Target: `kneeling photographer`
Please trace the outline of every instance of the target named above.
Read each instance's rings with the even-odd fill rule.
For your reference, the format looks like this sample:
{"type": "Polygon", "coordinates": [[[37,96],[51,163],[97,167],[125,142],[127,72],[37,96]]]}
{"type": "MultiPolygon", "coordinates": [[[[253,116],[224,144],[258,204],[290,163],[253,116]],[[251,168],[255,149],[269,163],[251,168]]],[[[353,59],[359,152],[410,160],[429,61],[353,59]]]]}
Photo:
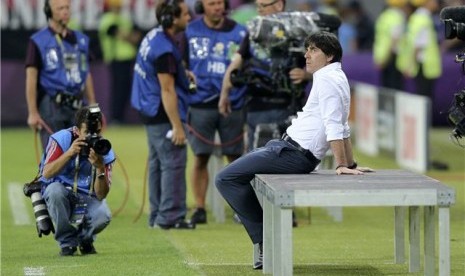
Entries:
{"type": "Polygon", "coordinates": [[[94,105],[78,110],[75,117],[75,126],[67,129],[63,129],[51,135],[43,158],[40,164],[40,176],[39,181],[42,185],[42,193],[55,228],[55,239],[61,248],[60,256],[73,256],[79,246],[81,254],[95,254],[96,250],[93,244],[96,234],[102,231],[110,222],[111,214],[105,200],[111,185],[111,176],[112,164],[115,160],[115,156],[111,148],[110,142],[102,138],[100,134],[102,127],[102,115],[98,106],[94,105]]]}

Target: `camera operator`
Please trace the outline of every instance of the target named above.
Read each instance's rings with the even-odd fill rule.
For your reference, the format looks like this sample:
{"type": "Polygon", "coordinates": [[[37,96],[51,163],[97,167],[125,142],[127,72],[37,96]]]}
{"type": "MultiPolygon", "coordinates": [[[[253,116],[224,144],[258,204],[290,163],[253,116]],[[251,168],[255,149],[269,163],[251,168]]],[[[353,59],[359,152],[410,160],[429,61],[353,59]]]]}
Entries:
{"type": "Polygon", "coordinates": [[[40,180],[43,184],[43,196],[45,200],[52,220],[56,229],[55,238],[61,248],[60,256],[73,256],[79,246],[81,254],[96,254],[93,244],[96,234],[100,232],[110,223],[111,213],[106,203],[105,199],[110,190],[112,165],[116,157],[110,148],[106,148],[104,155],[96,154],[100,150],[92,147],[87,139],[90,135],[99,137],[102,126],[100,108],[95,114],[91,114],[91,110],[88,106],[78,110],[75,117],[75,126],[67,129],[63,129],[51,135],[43,158],[40,165],[40,180]],[[91,131],[89,125],[94,125],[96,129],[91,131]]]}
{"type": "MultiPolygon", "coordinates": [[[[247,105],[247,113],[246,120],[248,128],[248,150],[253,150],[255,129],[258,124],[267,123],[280,123],[284,121],[295,112],[289,109],[292,100],[290,95],[287,97],[276,97],[271,94],[276,91],[272,91],[266,95],[259,95],[260,91],[256,91],[256,87],[248,85],[246,94],[251,98],[247,105]]],[[[259,72],[266,78],[271,79],[272,77],[270,71],[271,63],[269,49],[264,49],[250,40],[249,36],[246,36],[241,44],[239,51],[233,56],[232,60],[225,73],[223,80],[222,89],[219,102],[219,112],[225,116],[231,113],[231,104],[229,100],[229,94],[233,86],[231,82],[231,72],[242,69],[244,65],[252,66],[254,71],[259,72]]],[[[264,16],[284,11],[285,5],[285,0],[256,0],[256,6],[260,16],[264,16]]],[[[299,84],[306,80],[310,79],[312,75],[297,67],[290,70],[288,78],[295,84],[299,84]]],[[[276,90],[277,86],[272,88],[276,90]]]]}

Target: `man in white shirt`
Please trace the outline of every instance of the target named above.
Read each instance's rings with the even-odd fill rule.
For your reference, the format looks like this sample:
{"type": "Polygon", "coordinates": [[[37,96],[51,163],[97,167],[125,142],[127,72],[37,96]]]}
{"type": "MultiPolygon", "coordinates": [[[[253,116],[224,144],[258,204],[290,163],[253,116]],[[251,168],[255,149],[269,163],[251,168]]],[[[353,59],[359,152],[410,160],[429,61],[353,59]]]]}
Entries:
{"type": "MultiPolygon", "coordinates": [[[[293,121],[281,139],[269,141],[265,146],[249,153],[236,160],[220,171],[216,178],[216,186],[222,195],[239,216],[253,243],[262,246],[263,234],[263,222],[262,217],[263,211],[250,183],[256,174],[307,174],[314,170],[330,147],[337,164],[336,174],[361,174],[372,169],[358,167],[353,157],[348,121],[350,106],[350,87],[345,74],[341,68],[342,48],[336,36],[328,32],[319,32],[309,36],[305,42],[307,50],[305,55],[307,72],[313,74],[313,85],[308,99],[302,110],[293,121]]],[[[262,269],[262,264],[261,260],[253,265],[254,269],[262,269]]]]}

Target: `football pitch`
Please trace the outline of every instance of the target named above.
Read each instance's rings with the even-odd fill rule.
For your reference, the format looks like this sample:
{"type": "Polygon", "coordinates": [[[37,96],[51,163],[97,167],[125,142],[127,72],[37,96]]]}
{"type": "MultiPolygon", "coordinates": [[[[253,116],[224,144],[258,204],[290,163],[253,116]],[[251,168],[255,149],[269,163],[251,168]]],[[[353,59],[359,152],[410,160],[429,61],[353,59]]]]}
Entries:
{"type": "MultiPolygon", "coordinates": [[[[98,237],[95,244],[98,255],[63,257],[58,256],[59,247],[51,235],[38,238],[30,199],[22,194],[22,186],[33,179],[37,172],[37,163],[33,132],[26,128],[1,128],[1,275],[189,275],[262,275],[262,271],[252,271],[252,245],[242,225],[233,222],[231,209],[226,207],[226,223],[216,223],[209,209],[208,225],[198,225],[195,231],[150,229],[147,224],[148,203],[146,201],[141,217],[136,221],[144,196],[144,177],[148,153],[145,131],[140,125],[107,128],[103,134],[112,144],[118,158],[113,175],[113,184],[107,200],[114,214],[112,222],[98,237]]],[[[394,209],[382,207],[364,208],[343,208],[343,221],[337,222],[322,208],[300,208],[296,210],[299,226],[293,229],[294,275],[423,275],[423,254],[421,258],[421,272],[408,274],[408,248],[406,244],[407,260],[406,264],[394,264],[394,209]]],[[[449,167],[447,171],[432,170],[425,173],[456,190],[456,204],[451,207],[450,221],[451,275],[465,275],[465,149],[455,145],[447,139],[451,129],[433,129],[430,134],[431,154],[432,159],[447,163],[449,167]]],[[[393,169],[398,168],[393,158],[383,154],[376,157],[369,157],[355,152],[358,164],[376,169],[393,169]]],[[[189,218],[194,207],[189,180],[193,156],[189,153],[187,172],[189,218]]],[[[438,244],[436,240],[436,256],[438,253],[438,244]]]]}

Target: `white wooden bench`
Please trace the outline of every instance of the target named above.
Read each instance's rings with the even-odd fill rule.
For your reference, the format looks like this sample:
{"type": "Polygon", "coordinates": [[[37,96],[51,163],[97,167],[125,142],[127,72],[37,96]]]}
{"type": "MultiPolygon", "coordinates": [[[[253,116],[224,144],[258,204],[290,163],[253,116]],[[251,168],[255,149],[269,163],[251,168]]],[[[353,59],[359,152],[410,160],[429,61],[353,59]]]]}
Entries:
{"type": "Polygon", "coordinates": [[[435,209],[438,208],[439,240],[439,275],[443,276],[450,275],[450,235],[449,206],[455,203],[455,191],[436,180],[425,176],[402,170],[383,170],[358,176],[350,175],[336,175],[334,170],[322,170],[308,175],[268,175],[258,174],[252,182],[263,203],[264,235],[263,246],[264,260],[263,273],[273,273],[273,275],[292,275],[293,269],[292,238],[292,207],[314,207],[339,206],[344,207],[357,206],[361,207],[390,206],[394,207],[395,263],[404,263],[405,259],[404,244],[404,223],[405,207],[409,208],[409,272],[418,272],[420,268],[420,206],[424,206],[424,275],[435,275],[435,209]]]}

